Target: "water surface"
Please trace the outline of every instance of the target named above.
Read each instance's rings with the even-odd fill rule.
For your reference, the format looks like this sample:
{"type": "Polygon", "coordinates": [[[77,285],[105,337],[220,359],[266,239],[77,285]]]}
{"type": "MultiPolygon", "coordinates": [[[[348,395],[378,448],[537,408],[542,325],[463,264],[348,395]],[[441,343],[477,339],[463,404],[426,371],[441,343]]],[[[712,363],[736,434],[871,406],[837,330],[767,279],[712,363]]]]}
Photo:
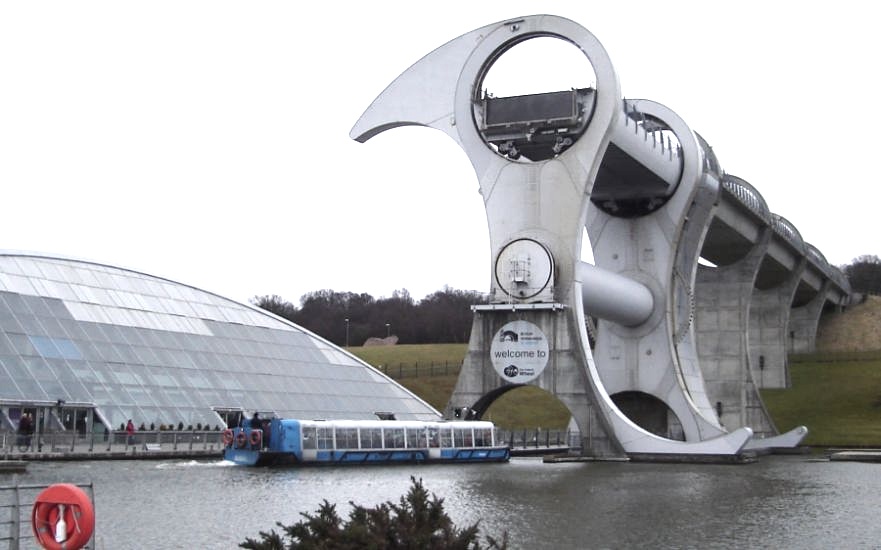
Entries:
{"type": "Polygon", "coordinates": [[[111,461],[31,463],[28,473],[19,477],[20,483],[92,482],[95,489],[97,549],[226,549],[275,526],[275,522],[292,523],[327,499],[345,516],[349,500],[367,506],[398,499],[410,487],[410,476],[420,477],[428,490],[444,498],[447,511],[460,527],[480,519],[481,532],[497,536],[507,531],[512,548],[881,548],[881,464],[830,462],[805,456],[765,457],[751,465],[685,465],[630,463],[543,464],[539,459],[517,458],[507,464],[296,468],[243,468],[219,461],[111,461]]]}

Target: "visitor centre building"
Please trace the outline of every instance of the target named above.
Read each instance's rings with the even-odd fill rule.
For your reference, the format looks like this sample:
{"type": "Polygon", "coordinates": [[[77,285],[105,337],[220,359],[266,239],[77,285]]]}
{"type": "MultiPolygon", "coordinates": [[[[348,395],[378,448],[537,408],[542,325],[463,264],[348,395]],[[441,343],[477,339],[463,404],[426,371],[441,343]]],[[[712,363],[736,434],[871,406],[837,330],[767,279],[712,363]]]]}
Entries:
{"type": "Polygon", "coordinates": [[[181,426],[218,429],[237,424],[242,417],[258,410],[262,416],[314,419],[368,419],[389,413],[402,420],[439,420],[439,412],[391,379],[349,353],[301,327],[261,309],[163,278],[114,266],[56,256],[0,251],[0,431],[15,431],[24,415],[40,430],[94,433],[117,430],[131,418],[137,427],[181,426]]]}

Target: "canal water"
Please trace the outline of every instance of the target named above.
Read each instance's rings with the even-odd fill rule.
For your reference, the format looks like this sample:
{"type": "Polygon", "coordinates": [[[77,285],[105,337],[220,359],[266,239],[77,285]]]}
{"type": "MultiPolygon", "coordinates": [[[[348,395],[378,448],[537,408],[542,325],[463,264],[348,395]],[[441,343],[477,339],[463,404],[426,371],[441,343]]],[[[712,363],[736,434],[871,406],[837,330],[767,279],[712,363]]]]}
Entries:
{"type": "Polygon", "coordinates": [[[397,501],[410,487],[410,476],[420,477],[428,490],[443,498],[446,509],[460,528],[479,519],[482,533],[498,536],[507,531],[511,548],[536,549],[649,548],[881,548],[881,464],[833,462],[807,456],[762,457],[758,463],[745,465],[696,465],[628,463],[543,464],[540,459],[517,458],[506,464],[303,468],[243,468],[219,461],[112,461],[32,463],[18,483],[94,483],[97,524],[96,549],[231,549],[247,538],[274,527],[277,521],[289,524],[300,519],[299,513],[314,511],[324,499],[337,504],[337,510],[345,518],[350,500],[368,507],[389,500],[397,501]]]}

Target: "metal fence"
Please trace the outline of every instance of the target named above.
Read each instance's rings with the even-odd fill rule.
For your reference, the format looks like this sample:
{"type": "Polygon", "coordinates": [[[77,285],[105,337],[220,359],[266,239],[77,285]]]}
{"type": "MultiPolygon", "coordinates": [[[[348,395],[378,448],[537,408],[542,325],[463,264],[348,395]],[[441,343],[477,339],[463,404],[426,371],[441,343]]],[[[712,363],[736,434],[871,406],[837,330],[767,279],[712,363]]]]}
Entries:
{"type": "MultiPolygon", "coordinates": [[[[10,550],[20,550],[41,547],[34,536],[31,524],[31,512],[35,501],[40,492],[48,487],[48,485],[36,485],[18,484],[17,479],[14,475],[12,485],[0,485],[0,548],[4,547],[10,550]]],[[[76,485],[84,490],[94,505],[94,492],[92,483],[76,485]]],[[[94,548],[95,534],[94,532],[91,539],[85,548],[94,548]]]]}
{"type": "Polygon", "coordinates": [[[45,454],[56,453],[75,455],[130,453],[137,451],[151,452],[156,451],[174,452],[189,451],[220,451],[222,448],[221,431],[141,431],[129,436],[124,430],[105,433],[82,434],[68,431],[25,435],[7,431],[0,433],[0,456],[11,458],[37,458],[45,454]]]}
{"type": "Polygon", "coordinates": [[[497,430],[497,442],[506,443],[513,449],[531,449],[578,448],[581,444],[580,433],[567,430],[543,430],[539,428],[532,429],[510,430],[497,430]]]}
{"type": "Polygon", "coordinates": [[[458,374],[461,368],[461,363],[445,361],[441,362],[432,362],[423,363],[399,363],[396,365],[378,365],[377,369],[393,378],[397,379],[404,378],[454,375],[458,374]]]}

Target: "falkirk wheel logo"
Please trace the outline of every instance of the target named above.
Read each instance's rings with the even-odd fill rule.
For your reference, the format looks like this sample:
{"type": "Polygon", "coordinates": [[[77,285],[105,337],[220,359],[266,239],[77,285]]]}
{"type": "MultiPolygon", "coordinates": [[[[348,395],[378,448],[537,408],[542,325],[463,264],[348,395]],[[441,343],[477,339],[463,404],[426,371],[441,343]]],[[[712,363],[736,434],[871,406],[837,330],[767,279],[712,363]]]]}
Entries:
{"type": "Polygon", "coordinates": [[[493,339],[490,351],[492,363],[497,373],[506,381],[512,383],[527,383],[537,378],[546,367],[548,359],[548,343],[547,339],[539,327],[530,322],[521,320],[505,324],[496,334],[493,339]]]}

